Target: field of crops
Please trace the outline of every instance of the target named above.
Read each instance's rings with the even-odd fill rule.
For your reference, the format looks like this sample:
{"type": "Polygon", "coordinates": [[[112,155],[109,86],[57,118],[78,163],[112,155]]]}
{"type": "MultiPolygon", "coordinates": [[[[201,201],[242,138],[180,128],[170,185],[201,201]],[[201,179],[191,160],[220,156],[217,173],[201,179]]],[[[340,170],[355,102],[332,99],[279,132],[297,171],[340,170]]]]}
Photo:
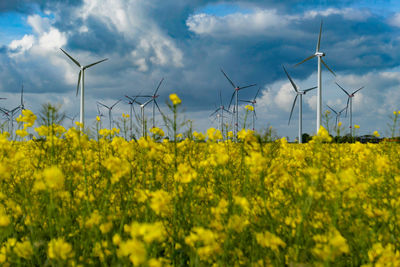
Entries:
{"type": "MultiPolygon", "coordinates": [[[[130,266],[270,266],[327,266],[382,266],[389,263],[399,267],[400,202],[400,150],[398,145],[391,143],[369,144],[333,144],[324,129],[306,145],[289,144],[283,139],[267,144],[260,143],[251,131],[242,130],[239,134],[240,142],[217,141],[222,137],[218,130],[210,129],[205,135],[195,134],[194,140],[172,141],[156,141],[152,138],[129,141],[115,136],[115,131],[101,130],[99,141],[93,140],[80,133],[79,127],[65,130],[62,126],[36,128],[37,134],[46,138],[26,141],[8,141],[6,134],[0,135],[0,263],[4,266],[130,266]]],[[[16,133],[21,137],[25,136],[36,118],[30,111],[24,111],[24,116],[18,119],[25,126],[16,133]]],[[[153,134],[162,135],[162,130],[153,129],[153,134]]]]}

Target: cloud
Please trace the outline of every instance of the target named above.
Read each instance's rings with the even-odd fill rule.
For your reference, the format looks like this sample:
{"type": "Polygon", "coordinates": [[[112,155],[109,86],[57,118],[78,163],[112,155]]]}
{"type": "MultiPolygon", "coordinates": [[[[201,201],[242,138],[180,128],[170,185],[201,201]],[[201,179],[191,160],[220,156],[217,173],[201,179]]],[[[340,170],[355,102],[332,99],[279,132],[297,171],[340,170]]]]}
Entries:
{"type": "MultiPolygon", "coordinates": [[[[0,10],[10,10],[27,13],[26,22],[33,30],[20,36],[0,49],[0,90],[2,94],[16,94],[22,82],[26,85],[28,103],[34,107],[47,100],[63,102],[68,111],[79,111],[79,98],[75,98],[76,83],[79,70],[58,48],[63,47],[84,65],[106,57],[108,61],[86,72],[87,117],[96,115],[95,101],[101,99],[111,102],[127,94],[152,93],[161,78],[165,76],[165,81],[160,90],[160,103],[163,109],[169,93],[176,92],[182,99],[188,118],[193,114],[197,131],[211,126],[208,117],[221,89],[224,104],[228,105],[232,92],[231,87],[219,70],[221,66],[234,81],[242,85],[256,83],[263,88],[257,100],[258,127],[263,127],[266,121],[278,129],[279,133],[291,136],[296,134],[297,128],[286,124],[295,94],[283,73],[281,65],[285,64],[296,83],[307,89],[316,85],[316,61],[311,61],[293,69],[291,66],[314,52],[321,18],[324,22],[321,47],[326,54],[325,60],[338,75],[336,78],[323,71],[323,104],[331,104],[335,108],[341,108],[346,102],[346,97],[333,82],[337,81],[350,89],[366,86],[354,100],[354,118],[361,123],[367,115],[371,125],[377,128],[391,109],[396,109],[400,99],[398,88],[400,82],[398,73],[400,40],[397,27],[389,23],[388,17],[377,13],[373,8],[357,8],[356,1],[340,1],[318,4],[313,1],[223,1],[224,5],[235,5],[234,11],[223,14],[206,12],[223,3],[219,1],[163,1],[86,0],[82,1],[17,1],[0,10]],[[272,88],[267,93],[266,87],[272,88]]],[[[311,134],[314,130],[316,92],[311,92],[304,97],[304,126],[311,134]]],[[[240,97],[244,99],[253,98],[258,86],[241,91],[240,97]]],[[[128,106],[120,104],[115,114],[128,110],[128,106]]]]}
{"type": "Polygon", "coordinates": [[[264,35],[270,35],[272,30],[275,32],[287,25],[289,21],[289,17],[287,16],[278,15],[277,10],[267,10],[257,9],[248,14],[238,13],[230,14],[223,16],[210,15],[203,13],[191,15],[187,20],[186,23],[190,31],[200,35],[211,35],[215,37],[220,38],[227,36],[252,36],[261,34],[264,35]]]}

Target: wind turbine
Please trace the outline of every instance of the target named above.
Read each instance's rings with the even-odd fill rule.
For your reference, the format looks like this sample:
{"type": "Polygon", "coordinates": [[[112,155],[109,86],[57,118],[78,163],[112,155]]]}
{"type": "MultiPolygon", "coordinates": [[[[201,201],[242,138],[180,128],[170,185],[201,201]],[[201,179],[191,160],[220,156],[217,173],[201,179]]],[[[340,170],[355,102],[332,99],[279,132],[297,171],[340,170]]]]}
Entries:
{"type": "Polygon", "coordinates": [[[217,117],[219,120],[221,133],[223,134],[223,130],[224,122],[223,124],[224,115],[224,111],[230,113],[231,113],[230,111],[225,108],[222,102],[222,98],[221,91],[219,91],[220,105],[210,116],[211,117],[216,114],[219,110],[219,114],[218,112],[217,117]]]}
{"type": "Polygon", "coordinates": [[[14,115],[18,112],[21,107],[19,106],[18,106],[11,110],[9,110],[4,108],[0,108],[0,111],[4,113],[3,114],[7,116],[8,120],[8,129],[12,139],[13,135],[13,125],[14,115]],[[11,130],[10,127],[10,121],[11,123],[11,130]]]}
{"type": "Polygon", "coordinates": [[[340,117],[342,113],[342,112],[346,110],[347,112],[347,106],[340,111],[338,112],[332,108],[328,105],[327,106],[331,111],[335,113],[336,117],[335,115],[335,130],[337,129],[340,117]]]}
{"type": "Polygon", "coordinates": [[[84,66],[83,66],[76,60],[61,48],[60,48],[62,52],[70,58],[80,69],[78,80],[76,95],[78,95],[79,89],[79,85],[81,85],[81,89],[80,108],[80,122],[83,126],[84,122],[84,76],[85,70],[95,65],[107,60],[107,58],[101,60],[91,64],[84,66]]]}
{"type": "Polygon", "coordinates": [[[145,106],[149,104],[149,103],[155,99],[152,98],[148,100],[143,103],[141,103],[137,101],[134,101],[139,104],[141,108],[141,116],[142,126],[141,124],[142,132],[142,136],[145,137],[146,135],[145,125],[144,110],[145,106]]]}
{"type": "Polygon", "coordinates": [[[252,129],[254,132],[255,128],[255,121],[256,117],[255,104],[257,103],[256,99],[258,95],[260,90],[262,89],[260,88],[259,88],[254,98],[252,99],[254,100],[240,100],[238,101],[250,103],[253,107],[252,120],[252,127],[253,125],[252,129]]]}
{"type": "Polygon", "coordinates": [[[306,94],[308,92],[318,87],[314,87],[307,89],[303,90],[299,90],[299,89],[290,76],[286,70],[284,66],[283,67],[283,68],[290,82],[296,93],[291,110],[289,119],[288,124],[289,126],[293,111],[298,97],[299,97],[299,125],[298,134],[299,138],[297,142],[302,143],[302,96],[306,94]]]}
{"type": "Polygon", "coordinates": [[[363,86],[352,93],[350,94],[341,86],[336,82],[335,82],[344,93],[348,96],[346,108],[346,117],[347,115],[347,109],[350,102],[350,133],[352,137],[352,130],[351,132],[352,126],[352,100],[356,93],[365,87],[363,86]]]}
{"type": "Polygon", "coordinates": [[[233,112],[234,110],[235,116],[234,134],[235,138],[238,132],[238,94],[240,90],[250,87],[254,86],[257,84],[253,84],[241,87],[237,85],[236,86],[223,70],[221,67],[221,71],[226,78],[232,86],[234,89],[234,91],[232,95],[228,109],[230,108],[232,102],[234,97],[236,96],[236,102],[233,112]]]}
{"type": "Polygon", "coordinates": [[[157,93],[164,79],[165,78],[162,78],[157,87],[153,95],[149,97],[153,98],[151,99],[153,102],[153,124],[152,126],[154,129],[155,125],[155,107],[157,107],[157,108],[163,117],[163,114],[156,100],[159,96],[158,94],[157,96],[157,93]]]}
{"type": "Polygon", "coordinates": [[[133,123],[132,119],[134,113],[135,117],[136,118],[137,118],[135,110],[133,104],[136,103],[141,104],[135,100],[138,98],[143,96],[138,95],[134,97],[133,98],[126,95],[124,96],[129,99],[128,103],[130,106],[130,134],[132,139],[133,137],[133,123]]]}
{"type": "Polygon", "coordinates": [[[121,100],[121,99],[117,101],[111,106],[110,107],[100,102],[96,102],[100,105],[108,109],[109,111],[109,128],[111,131],[112,127],[112,110],[121,100]]]}
{"type": "Polygon", "coordinates": [[[319,129],[321,125],[322,113],[322,87],[321,66],[321,62],[335,77],[336,75],[328,66],[322,58],[326,54],[320,51],[320,45],[322,29],[322,24],[323,26],[322,20],[321,22],[318,40],[315,53],[302,61],[296,64],[295,67],[315,57],[319,58],[318,59],[317,80],[318,89],[317,94],[317,115],[316,128],[317,126],[316,132],[318,133],[319,129]]]}

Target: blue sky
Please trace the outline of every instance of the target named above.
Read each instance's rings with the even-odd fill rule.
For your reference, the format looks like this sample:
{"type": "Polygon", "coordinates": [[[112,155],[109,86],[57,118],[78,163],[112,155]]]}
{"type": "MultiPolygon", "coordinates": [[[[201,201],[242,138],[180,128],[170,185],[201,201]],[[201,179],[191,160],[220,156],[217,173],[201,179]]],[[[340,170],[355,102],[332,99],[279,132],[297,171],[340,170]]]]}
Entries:
{"type": "MultiPolygon", "coordinates": [[[[388,116],[395,110],[400,110],[400,34],[400,4],[396,1],[301,1],[297,0],[281,1],[217,1],[184,1],[70,0],[66,1],[21,0],[17,1],[2,1],[0,7],[0,97],[7,97],[7,101],[0,102],[0,106],[10,109],[18,104],[18,93],[23,82],[26,92],[26,106],[37,112],[41,103],[48,102],[58,103],[70,116],[79,112],[79,98],[74,97],[79,69],[59,51],[61,46],[84,65],[106,57],[110,60],[87,70],[86,83],[87,122],[91,124],[96,114],[96,101],[111,103],[126,95],[134,95],[140,92],[151,93],[161,78],[166,77],[159,93],[161,108],[166,111],[165,101],[173,91],[182,97],[185,117],[193,120],[195,129],[203,131],[209,127],[218,126],[209,116],[218,104],[218,91],[222,91],[224,104],[228,105],[233,89],[219,70],[223,68],[233,81],[241,85],[257,82],[257,87],[241,91],[240,98],[251,99],[260,87],[261,92],[257,100],[257,117],[256,128],[262,130],[271,125],[277,130],[279,136],[289,136],[292,141],[297,133],[297,107],[294,112],[292,122],[288,125],[290,108],[295,95],[282,69],[284,63],[296,83],[302,88],[316,86],[316,61],[310,61],[296,68],[292,66],[314,52],[321,19],[324,23],[321,44],[322,51],[326,53],[325,61],[337,73],[336,78],[327,72],[323,71],[323,102],[337,109],[344,108],[347,98],[334,82],[350,90],[365,86],[354,99],[353,122],[360,125],[359,134],[367,134],[377,130],[383,134],[387,132],[388,116]]],[[[310,133],[315,131],[316,92],[311,92],[305,96],[303,104],[304,112],[303,117],[304,131],[310,133]]],[[[129,105],[121,102],[113,113],[116,118],[129,111],[129,105]]],[[[348,118],[342,118],[343,124],[347,127],[348,118]]],[[[243,121],[244,109],[242,105],[240,116],[243,121]]]]}

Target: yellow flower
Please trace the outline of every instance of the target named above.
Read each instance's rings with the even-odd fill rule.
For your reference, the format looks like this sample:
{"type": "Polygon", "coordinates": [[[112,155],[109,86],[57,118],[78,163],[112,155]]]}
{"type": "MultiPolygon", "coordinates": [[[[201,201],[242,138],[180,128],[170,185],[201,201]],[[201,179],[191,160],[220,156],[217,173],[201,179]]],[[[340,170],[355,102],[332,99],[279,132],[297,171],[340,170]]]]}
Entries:
{"type": "Polygon", "coordinates": [[[361,127],[358,125],[354,125],[355,130],[356,129],[359,129],[361,127]]]}
{"type": "Polygon", "coordinates": [[[52,166],[52,167],[47,168],[43,171],[42,175],[43,179],[44,182],[49,189],[63,189],[64,185],[64,176],[61,170],[56,166],[52,166]]]}
{"type": "Polygon", "coordinates": [[[14,252],[15,252],[17,256],[25,259],[29,259],[32,257],[33,253],[33,249],[31,244],[29,241],[25,241],[23,242],[17,242],[14,248],[14,252]]]}
{"type": "Polygon", "coordinates": [[[338,127],[342,126],[342,122],[339,122],[338,125],[338,127]]]}
{"type": "Polygon", "coordinates": [[[173,105],[177,105],[181,103],[181,99],[176,95],[178,94],[173,94],[175,93],[171,94],[170,93],[169,97],[173,104],[173,105]]]}
{"type": "Polygon", "coordinates": [[[99,116],[96,116],[96,121],[100,122],[99,121],[101,120],[99,116]]]}
{"type": "Polygon", "coordinates": [[[286,245],[286,243],[281,239],[277,236],[267,231],[260,233],[256,233],[256,240],[259,245],[263,247],[267,247],[276,252],[278,252],[280,247],[284,248],[286,245]]]}
{"type": "Polygon", "coordinates": [[[73,257],[74,254],[72,250],[72,246],[62,238],[56,238],[58,239],[53,239],[49,242],[48,247],[48,256],[50,259],[61,260],[66,260],[72,257],[73,257]]]}
{"type": "Polygon", "coordinates": [[[246,105],[245,108],[246,109],[250,111],[254,111],[254,107],[251,105],[246,105]]]}
{"type": "Polygon", "coordinates": [[[375,137],[380,137],[380,135],[378,131],[374,131],[373,134],[375,137]]]}

